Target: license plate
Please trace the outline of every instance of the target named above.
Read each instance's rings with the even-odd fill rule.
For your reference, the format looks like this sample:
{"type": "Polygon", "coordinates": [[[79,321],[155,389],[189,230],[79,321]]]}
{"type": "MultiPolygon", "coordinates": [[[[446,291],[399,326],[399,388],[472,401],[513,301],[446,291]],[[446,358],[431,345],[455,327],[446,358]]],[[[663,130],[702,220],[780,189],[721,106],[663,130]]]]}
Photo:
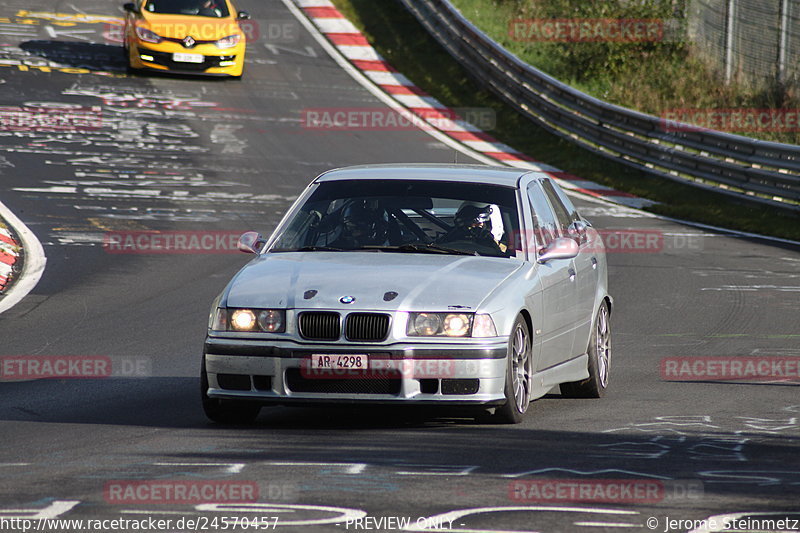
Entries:
{"type": "Polygon", "coordinates": [[[368,368],[368,356],[365,354],[311,354],[311,369],[346,370],[362,370],[366,371],[368,368]]]}
{"type": "Polygon", "coordinates": [[[192,63],[204,63],[204,56],[201,54],[175,53],[173,55],[173,61],[177,62],[192,63]]]}

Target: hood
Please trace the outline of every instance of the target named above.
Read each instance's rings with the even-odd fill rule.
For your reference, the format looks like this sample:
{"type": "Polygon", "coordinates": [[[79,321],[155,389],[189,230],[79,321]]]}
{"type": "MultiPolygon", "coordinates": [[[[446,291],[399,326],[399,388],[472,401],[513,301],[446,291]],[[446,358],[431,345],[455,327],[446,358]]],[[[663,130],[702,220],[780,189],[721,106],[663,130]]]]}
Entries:
{"type": "Polygon", "coordinates": [[[144,15],[146,22],[144,27],[165,38],[182,39],[190,35],[196,41],[215,41],[228,36],[241,33],[240,27],[233,17],[221,18],[180,15],[173,15],[146,13],[144,15]]]}
{"type": "Polygon", "coordinates": [[[266,253],[244,267],[230,283],[227,298],[227,307],[339,309],[347,310],[422,311],[446,311],[452,307],[472,312],[504,280],[522,266],[518,260],[488,257],[367,252],[323,252],[287,253],[266,253]],[[339,299],[346,296],[356,298],[351,304],[342,304],[339,299]],[[387,302],[385,294],[391,292],[397,293],[396,297],[387,302]],[[309,291],[318,291],[311,298],[309,291]]]}

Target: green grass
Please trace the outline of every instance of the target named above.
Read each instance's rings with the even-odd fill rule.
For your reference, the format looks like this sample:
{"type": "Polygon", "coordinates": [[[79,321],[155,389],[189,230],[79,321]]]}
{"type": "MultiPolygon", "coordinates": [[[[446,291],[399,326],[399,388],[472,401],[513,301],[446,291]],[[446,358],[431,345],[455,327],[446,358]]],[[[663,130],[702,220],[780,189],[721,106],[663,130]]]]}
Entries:
{"type": "Polygon", "coordinates": [[[781,209],[733,199],[725,195],[706,191],[669,180],[656,178],[578,147],[534,125],[472,79],[464,69],[444,51],[398,2],[382,0],[333,0],[334,4],[361,30],[377,50],[396,68],[420,87],[450,107],[483,107],[493,110],[496,116],[496,127],[491,133],[501,141],[535,158],[580,177],[659,202],[647,210],[659,214],[739,230],[796,240],[800,240],[800,214],[781,209]]]}
{"type": "MultiPolygon", "coordinates": [[[[669,110],[684,109],[796,109],[800,104],[797,87],[781,87],[771,82],[758,87],[735,83],[728,85],[721,83],[721,76],[705,63],[685,37],[685,22],[675,16],[675,10],[681,11],[684,0],[646,0],[635,2],[612,0],[600,2],[576,2],[572,0],[539,0],[535,2],[518,0],[452,0],[453,4],[482,30],[526,62],[587,93],[607,101],[659,116],[669,110]],[[599,18],[673,21],[675,25],[664,25],[663,37],[650,42],[627,43],[610,41],[604,42],[549,42],[525,40],[525,30],[520,37],[512,35],[510,20],[551,19],[595,19],[599,18]]],[[[737,133],[762,139],[793,144],[800,144],[800,131],[743,131],[737,133]]]]}

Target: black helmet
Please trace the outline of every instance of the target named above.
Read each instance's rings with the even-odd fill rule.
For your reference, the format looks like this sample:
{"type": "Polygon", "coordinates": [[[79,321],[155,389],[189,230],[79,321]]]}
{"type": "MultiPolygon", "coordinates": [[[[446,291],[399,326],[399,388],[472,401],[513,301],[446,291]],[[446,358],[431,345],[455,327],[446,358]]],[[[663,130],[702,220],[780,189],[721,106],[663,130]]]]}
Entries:
{"type": "Polygon", "coordinates": [[[467,204],[461,206],[455,216],[454,221],[455,228],[466,232],[474,237],[485,237],[491,235],[492,225],[491,220],[492,206],[488,205],[481,207],[471,204],[467,204]]]}
{"type": "Polygon", "coordinates": [[[342,223],[344,234],[351,238],[356,240],[361,244],[382,244],[386,237],[386,227],[384,219],[382,215],[378,210],[367,206],[365,202],[361,201],[352,203],[345,207],[342,212],[342,223]]]}

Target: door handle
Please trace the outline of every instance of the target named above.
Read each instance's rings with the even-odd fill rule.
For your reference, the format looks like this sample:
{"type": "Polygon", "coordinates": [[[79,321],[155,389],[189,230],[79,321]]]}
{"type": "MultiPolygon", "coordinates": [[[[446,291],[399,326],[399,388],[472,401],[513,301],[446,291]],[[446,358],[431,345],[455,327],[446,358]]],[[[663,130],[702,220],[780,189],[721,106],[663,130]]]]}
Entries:
{"type": "Polygon", "coordinates": [[[594,257],[591,258],[592,269],[596,269],[598,264],[598,262],[596,258],[594,257]]]}
{"type": "Polygon", "coordinates": [[[576,276],[576,271],[572,268],[571,267],[568,271],[570,281],[574,281],[576,276]]]}

